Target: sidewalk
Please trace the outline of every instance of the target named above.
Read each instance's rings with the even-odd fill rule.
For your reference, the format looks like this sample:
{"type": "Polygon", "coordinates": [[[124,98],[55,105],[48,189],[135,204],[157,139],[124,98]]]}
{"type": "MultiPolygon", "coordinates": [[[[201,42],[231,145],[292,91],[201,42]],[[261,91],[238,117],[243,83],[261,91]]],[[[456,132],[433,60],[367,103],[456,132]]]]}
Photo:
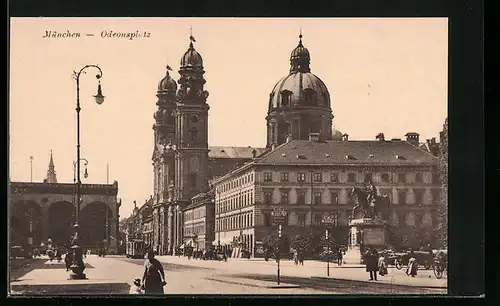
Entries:
{"type": "MultiPolygon", "coordinates": [[[[297,266],[290,260],[280,262],[282,276],[290,276],[312,278],[322,281],[328,281],[328,279],[344,280],[368,282],[369,276],[365,269],[365,265],[344,265],[339,267],[335,264],[330,264],[330,277],[326,278],[326,262],[310,261],[306,261],[303,266],[297,266]]],[[[159,256],[156,258],[162,262],[215,269],[227,274],[242,273],[248,274],[272,275],[276,273],[277,264],[275,260],[270,261],[230,259],[226,262],[197,260],[191,259],[189,260],[185,257],[163,256],[159,256]]],[[[440,279],[436,279],[432,270],[419,270],[418,275],[414,278],[408,277],[405,273],[405,269],[399,270],[390,266],[388,275],[384,276],[379,276],[379,283],[427,288],[447,288],[447,278],[440,279]]]]}
{"type": "Polygon", "coordinates": [[[70,280],[68,279],[71,272],[66,271],[64,264],[56,263],[47,261],[40,266],[42,267],[33,270],[11,282],[11,294],[43,295],[64,294],[68,295],[89,294],[117,294],[128,293],[130,286],[127,282],[116,281],[111,275],[115,275],[106,269],[106,262],[96,257],[89,256],[84,260],[87,267],[84,272],[88,279],[84,280],[70,280]]]}

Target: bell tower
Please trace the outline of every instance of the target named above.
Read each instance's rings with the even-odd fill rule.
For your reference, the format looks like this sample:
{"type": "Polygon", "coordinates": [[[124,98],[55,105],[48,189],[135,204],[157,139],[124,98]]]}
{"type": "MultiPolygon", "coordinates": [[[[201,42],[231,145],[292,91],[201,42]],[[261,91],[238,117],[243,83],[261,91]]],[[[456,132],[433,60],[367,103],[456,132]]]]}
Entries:
{"type": "Polygon", "coordinates": [[[205,81],[204,74],[203,60],[201,56],[195,49],[193,44],[195,40],[191,34],[189,47],[181,59],[179,72],[180,76],[179,82],[179,89],[177,93],[176,126],[175,133],[177,137],[175,161],[175,182],[176,192],[175,201],[182,207],[189,203],[192,197],[205,190],[208,184],[208,114],[209,106],[206,102],[209,94],[204,88],[205,81]]]}

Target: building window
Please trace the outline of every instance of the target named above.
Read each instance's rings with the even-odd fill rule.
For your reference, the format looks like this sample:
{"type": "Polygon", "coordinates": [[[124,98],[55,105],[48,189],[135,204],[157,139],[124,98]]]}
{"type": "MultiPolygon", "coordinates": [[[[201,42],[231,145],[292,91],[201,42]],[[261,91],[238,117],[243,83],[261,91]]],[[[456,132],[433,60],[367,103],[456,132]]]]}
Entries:
{"type": "Polygon", "coordinates": [[[322,219],[323,217],[321,213],[317,213],[315,214],[314,215],[314,221],[315,225],[321,226],[322,224],[322,219]]]}
{"type": "Polygon", "coordinates": [[[366,175],[365,173],[364,182],[364,183],[368,183],[372,181],[372,173],[367,173],[366,175]]]}
{"type": "Polygon", "coordinates": [[[338,173],[334,172],[336,173],[331,173],[331,182],[335,183],[338,182],[339,182],[339,178],[338,173]]]}
{"type": "Polygon", "coordinates": [[[314,204],[321,204],[322,202],[322,193],[320,192],[315,192],[314,195],[314,204]]]}
{"type": "Polygon", "coordinates": [[[281,93],[282,97],[282,101],[281,105],[284,106],[289,106],[290,104],[291,92],[289,91],[284,91],[281,93]]]}
{"type": "Polygon", "coordinates": [[[264,225],[269,227],[270,225],[271,227],[271,215],[269,213],[265,213],[264,216],[264,225]]]}
{"type": "Polygon", "coordinates": [[[338,204],[338,193],[336,192],[332,192],[331,195],[331,204],[336,204],[334,205],[338,204]]]}
{"type": "Polygon", "coordinates": [[[398,173],[398,182],[402,183],[406,183],[406,173],[398,173]]]}
{"type": "Polygon", "coordinates": [[[271,182],[272,180],[272,172],[265,172],[264,175],[264,181],[267,182],[271,182]]]}
{"type": "Polygon", "coordinates": [[[439,182],[439,177],[438,173],[432,173],[432,184],[438,184],[439,182]]]}
{"type": "Polygon", "coordinates": [[[305,223],[306,217],[305,213],[297,213],[297,221],[299,226],[305,226],[305,223]]]}
{"type": "Polygon", "coordinates": [[[399,191],[398,192],[398,204],[402,205],[406,204],[406,191],[401,190],[399,191]]]}
{"type": "Polygon", "coordinates": [[[356,181],[356,173],[348,173],[348,182],[351,183],[355,183],[356,181]]]}
{"type": "Polygon", "coordinates": [[[288,204],[289,202],[289,192],[287,191],[282,191],[281,194],[281,204],[288,204]]]}
{"type": "Polygon", "coordinates": [[[389,173],[383,173],[382,172],[381,177],[382,182],[386,183],[390,183],[390,178],[389,173]]]}
{"type": "Polygon", "coordinates": [[[306,181],[306,177],[305,173],[298,173],[297,177],[297,181],[300,182],[304,182],[306,181]]]}
{"type": "Polygon", "coordinates": [[[313,178],[314,182],[322,182],[322,173],[314,173],[314,177],[313,178]]]}
{"type": "Polygon", "coordinates": [[[264,204],[270,205],[271,203],[272,205],[272,192],[268,191],[264,192],[264,204]]]}
{"type": "Polygon", "coordinates": [[[198,131],[196,127],[194,127],[190,129],[190,133],[191,141],[196,141],[197,139],[197,137],[198,131]]]}
{"type": "Polygon", "coordinates": [[[196,173],[191,173],[189,177],[190,186],[192,187],[196,187],[197,183],[196,185],[196,173]]]}
{"type": "Polygon", "coordinates": [[[284,182],[288,182],[289,178],[288,172],[282,172],[281,175],[281,181],[284,182]]]}
{"type": "Polygon", "coordinates": [[[423,202],[424,190],[419,189],[415,189],[414,191],[415,197],[415,204],[419,205],[423,205],[423,202]]]}
{"type": "Polygon", "coordinates": [[[432,202],[434,205],[438,205],[440,201],[440,190],[438,189],[433,189],[432,192],[432,202]]]}
{"type": "Polygon", "coordinates": [[[305,204],[305,192],[303,191],[298,191],[297,194],[297,204],[305,204]]]}
{"type": "Polygon", "coordinates": [[[421,172],[417,172],[415,175],[415,182],[418,183],[422,183],[423,181],[423,177],[421,172]]]}

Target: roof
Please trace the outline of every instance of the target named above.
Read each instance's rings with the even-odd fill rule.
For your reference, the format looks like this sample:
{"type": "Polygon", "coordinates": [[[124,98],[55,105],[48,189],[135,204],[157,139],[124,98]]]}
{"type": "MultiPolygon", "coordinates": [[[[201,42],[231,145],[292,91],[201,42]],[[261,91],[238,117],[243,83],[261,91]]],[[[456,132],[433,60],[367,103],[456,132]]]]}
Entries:
{"type": "Polygon", "coordinates": [[[257,152],[257,156],[263,153],[267,148],[254,148],[249,146],[247,147],[240,147],[218,146],[210,146],[209,149],[210,150],[209,154],[209,158],[217,158],[240,159],[252,159],[253,155],[252,151],[255,149],[257,152]]]}
{"type": "Polygon", "coordinates": [[[438,159],[431,154],[405,141],[323,141],[293,140],[278,147],[274,150],[262,156],[255,164],[271,164],[282,165],[301,164],[305,165],[318,164],[344,164],[348,165],[357,164],[371,164],[375,165],[379,164],[390,165],[409,165],[428,164],[437,165],[438,159]]]}

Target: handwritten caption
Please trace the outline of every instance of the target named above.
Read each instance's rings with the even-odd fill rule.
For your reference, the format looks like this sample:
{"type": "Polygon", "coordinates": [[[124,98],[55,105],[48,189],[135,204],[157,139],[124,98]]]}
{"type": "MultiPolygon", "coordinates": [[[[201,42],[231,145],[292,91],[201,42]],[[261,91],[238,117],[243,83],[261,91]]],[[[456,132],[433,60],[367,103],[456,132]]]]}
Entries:
{"type": "Polygon", "coordinates": [[[124,32],[112,30],[103,30],[99,33],[90,33],[72,32],[69,30],[64,31],[60,31],[46,30],[41,38],[72,39],[84,37],[99,37],[105,39],[124,39],[129,40],[145,38],[151,38],[151,33],[147,31],[141,31],[137,30],[133,32],[124,32]]]}

